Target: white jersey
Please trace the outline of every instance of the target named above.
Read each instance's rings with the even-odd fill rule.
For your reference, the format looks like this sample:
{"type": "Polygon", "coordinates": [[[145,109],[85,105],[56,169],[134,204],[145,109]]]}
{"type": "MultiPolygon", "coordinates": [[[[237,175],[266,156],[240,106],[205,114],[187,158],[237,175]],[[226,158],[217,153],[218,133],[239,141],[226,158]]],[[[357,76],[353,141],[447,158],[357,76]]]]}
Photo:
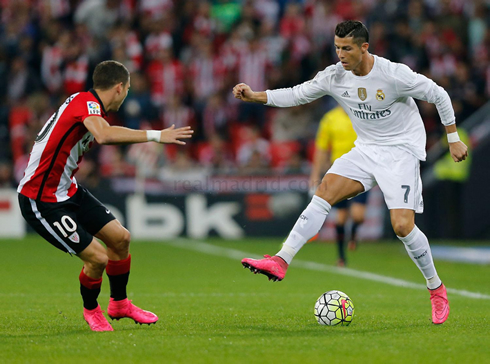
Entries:
{"type": "Polygon", "coordinates": [[[443,124],[447,126],[455,123],[454,111],[449,96],[445,90],[427,77],[414,72],[406,65],[392,62],[382,57],[374,56],[374,64],[372,70],[366,76],[356,76],[350,71],[345,71],[340,62],[321,71],[311,80],[291,88],[272,90],[267,90],[267,106],[285,107],[295,106],[311,102],[325,95],[330,95],[342,106],[349,116],[358,137],[355,144],[380,145],[384,146],[397,145],[411,153],[420,160],[426,160],[426,138],[425,129],[419,111],[413,98],[419,99],[435,104],[443,124]]]}

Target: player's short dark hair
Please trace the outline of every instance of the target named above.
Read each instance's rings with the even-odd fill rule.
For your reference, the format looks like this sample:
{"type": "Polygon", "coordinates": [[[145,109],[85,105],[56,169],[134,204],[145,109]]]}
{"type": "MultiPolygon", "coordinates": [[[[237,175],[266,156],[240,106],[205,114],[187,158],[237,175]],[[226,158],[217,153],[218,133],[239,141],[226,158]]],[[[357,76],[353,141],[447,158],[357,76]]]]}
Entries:
{"type": "Polygon", "coordinates": [[[336,25],[335,31],[335,35],[341,38],[349,37],[353,37],[355,43],[360,46],[364,43],[369,43],[369,33],[366,27],[363,23],[359,21],[348,20],[340,23],[336,25]]]}
{"type": "Polygon", "coordinates": [[[108,60],[99,63],[95,68],[92,79],[93,79],[93,89],[107,90],[120,83],[126,85],[129,80],[130,74],[128,70],[122,63],[112,60],[108,60]]]}

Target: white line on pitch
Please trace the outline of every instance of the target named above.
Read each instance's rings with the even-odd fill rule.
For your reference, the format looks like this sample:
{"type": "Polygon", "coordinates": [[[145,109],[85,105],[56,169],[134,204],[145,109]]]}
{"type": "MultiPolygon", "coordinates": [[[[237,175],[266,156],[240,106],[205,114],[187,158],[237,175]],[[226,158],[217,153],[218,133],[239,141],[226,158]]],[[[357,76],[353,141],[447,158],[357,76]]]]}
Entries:
{"type": "MultiPolygon", "coordinates": [[[[341,268],[311,261],[305,261],[296,259],[292,262],[292,266],[315,271],[321,271],[336,274],[388,284],[394,286],[405,287],[414,289],[425,290],[427,289],[425,285],[411,282],[400,279],[385,276],[377,274],[348,268],[341,268]]],[[[174,241],[159,241],[157,242],[189,250],[196,251],[206,254],[230,258],[240,260],[245,257],[257,258],[261,258],[261,256],[234,249],[221,247],[204,242],[191,239],[181,238],[174,241]]],[[[490,295],[458,289],[447,288],[447,291],[452,294],[470,298],[490,300],[490,295]]]]}

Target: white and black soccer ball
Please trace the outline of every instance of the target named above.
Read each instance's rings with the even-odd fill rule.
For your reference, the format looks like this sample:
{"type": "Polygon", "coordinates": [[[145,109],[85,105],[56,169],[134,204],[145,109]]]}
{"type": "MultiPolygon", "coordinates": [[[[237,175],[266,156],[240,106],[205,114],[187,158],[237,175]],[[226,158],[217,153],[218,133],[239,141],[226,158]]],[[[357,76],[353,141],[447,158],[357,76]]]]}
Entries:
{"type": "Polygon", "coordinates": [[[336,290],[331,290],[321,295],[316,302],[314,309],[314,314],[319,324],[332,326],[339,325],[347,326],[351,323],[354,315],[354,306],[352,300],[343,292],[336,290]]]}

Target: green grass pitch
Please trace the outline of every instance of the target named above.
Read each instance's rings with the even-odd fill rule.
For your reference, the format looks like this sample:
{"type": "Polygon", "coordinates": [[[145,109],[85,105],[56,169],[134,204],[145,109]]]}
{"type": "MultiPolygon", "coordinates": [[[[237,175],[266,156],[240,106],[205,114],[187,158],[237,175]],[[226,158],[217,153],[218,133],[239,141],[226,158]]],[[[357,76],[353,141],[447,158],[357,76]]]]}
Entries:
{"type": "MultiPolygon", "coordinates": [[[[159,315],[160,319],[156,325],[142,327],[127,319],[112,322],[115,332],[93,333],[83,319],[78,279],[81,263],[77,258],[62,253],[34,235],[20,241],[0,240],[0,363],[308,363],[331,362],[364,363],[449,363],[490,362],[490,266],[436,261],[438,272],[448,288],[455,290],[450,296],[451,313],[447,322],[438,326],[431,324],[429,294],[422,286],[424,282],[421,274],[406,254],[400,242],[367,243],[349,254],[349,268],[356,271],[338,270],[332,266],[336,258],[335,245],[326,243],[309,243],[297,256],[284,281],[274,283],[241,267],[240,260],[244,252],[258,255],[275,253],[280,246],[280,239],[247,239],[236,241],[209,239],[204,242],[182,239],[166,242],[133,242],[131,250],[133,259],[128,294],[134,303],[159,315]],[[317,325],[313,313],[314,302],[322,293],[332,289],[341,290],[349,295],[355,306],[355,315],[349,327],[328,327],[317,325]],[[369,273],[419,284],[413,287],[396,286],[370,279],[369,273]],[[466,297],[464,291],[482,293],[482,299],[466,297]]],[[[99,301],[104,310],[107,306],[109,286],[105,276],[99,301]]]]}

